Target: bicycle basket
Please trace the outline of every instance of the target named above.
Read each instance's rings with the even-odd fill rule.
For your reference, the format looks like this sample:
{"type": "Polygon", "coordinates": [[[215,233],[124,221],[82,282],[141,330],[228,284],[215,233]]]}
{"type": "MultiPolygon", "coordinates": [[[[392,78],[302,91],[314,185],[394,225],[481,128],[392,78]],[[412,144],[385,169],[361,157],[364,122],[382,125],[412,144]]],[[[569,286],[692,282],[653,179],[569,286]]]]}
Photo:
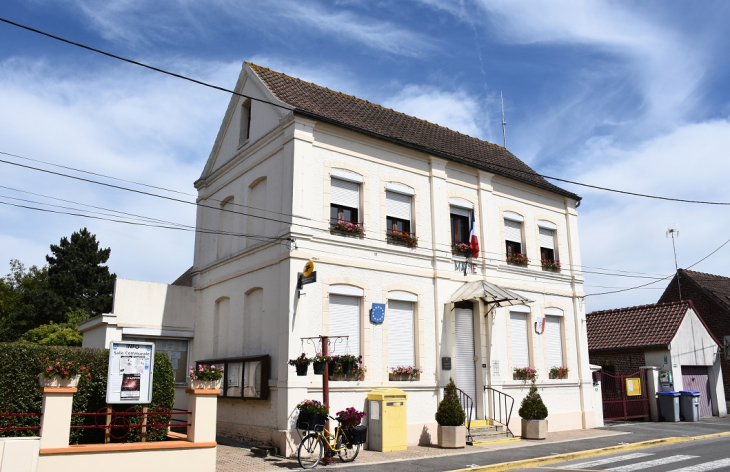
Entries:
{"type": "Polygon", "coordinates": [[[359,425],[354,427],[348,428],[348,436],[350,440],[350,443],[354,445],[359,444],[365,444],[367,437],[367,426],[363,425],[359,425]]]}
{"type": "Polygon", "coordinates": [[[296,424],[296,429],[308,431],[313,431],[322,430],[326,422],[326,416],[318,414],[304,412],[300,412],[296,424]]]}

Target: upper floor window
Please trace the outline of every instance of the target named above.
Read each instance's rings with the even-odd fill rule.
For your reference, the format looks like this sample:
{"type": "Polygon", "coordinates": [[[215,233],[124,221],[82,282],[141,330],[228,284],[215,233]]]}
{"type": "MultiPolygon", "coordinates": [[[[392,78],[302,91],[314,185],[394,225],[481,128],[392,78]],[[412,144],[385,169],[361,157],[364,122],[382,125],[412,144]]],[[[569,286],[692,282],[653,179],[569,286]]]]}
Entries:
{"type": "Polygon", "coordinates": [[[418,245],[415,237],[415,233],[412,222],[412,203],[414,192],[408,187],[396,184],[389,183],[386,187],[386,235],[391,242],[398,242],[412,246],[418,245]]]}
{"type": "Polygon", "coordinates": [[[523,217],[517,214],[505,211],[504,216],[505,236],[506,258],[508,263],[516,265],[527,266],[528,260],[523,249],[523,217]]]}
{"type": "Polygon", "coordinates": [[[247,98],[243,103],[241,107],[240,128],[239,141],[239,145],[242,145],[248,141],[250,134],[251,110],[251,100],[247,98]]]}
{"type": "Polygon", "coordinates": [[[541,263],[543,270],[556,271],[556,272],[560,270],[560,263],[557,256],[555,239],[557,226],[552,223],[545,221],[538,221],[539,231],[539,239],[540,247],[541,263]]]}
{"type": "Polygon", "coordinates": [[[364,234],[364,229],[360,219],[360,189],[362,181],[362,177],[357,174],[337,170],[333,168],[332,172],[330,202],[330,227],[334,230],[341,232],[360,234],[364,234]]]}
{"type": "Polygon", "coordinates": [[[463,252],[458,250],[460,244],[469,245],[470,242],[471,216],[472,209],[469,203],[460,204],[452,199],[450,206],[451,236],[451,241],[452,247],[457,252],[463,252]]]}

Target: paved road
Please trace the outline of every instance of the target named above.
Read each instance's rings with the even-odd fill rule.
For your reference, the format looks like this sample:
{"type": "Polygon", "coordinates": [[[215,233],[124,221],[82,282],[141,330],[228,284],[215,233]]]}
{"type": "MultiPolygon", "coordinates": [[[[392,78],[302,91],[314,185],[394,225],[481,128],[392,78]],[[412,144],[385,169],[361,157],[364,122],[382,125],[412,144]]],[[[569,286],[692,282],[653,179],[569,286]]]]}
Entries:
{"type": "Polygon", "coordinates": [[[685,472],[726,471],[730,470],[730,436],[721,438],[701,440],[642,449],[615,454],[551,464],[541,467],[518,469],[524,471],[543,472],[547,470],[602,471],[627,472],[640,471],[685,472]]]}
{"type": "MultiPolygon", "coordinates": [[[[415,460],[393,462],[388,464],[357,465],[357,461],[353,464],[358,470],[352,472],[372,472],[388,470],[395,470],[399,472],[439,472],[481,465],[487,465],[586,450],[619,445],[666,437],[688,437],[730,431],[730,418],[713,418],[696,423],[662,423],[640,422],[615,423],[609,426],[608,430],[625,432],[629,434],[608,437],[556,443],[524,442],[515,443],[515,447],[464,454],[415,460]]],[[[727,456],[730,457],[730,438],[725,440],[725,448],[728,452],[727,456]]],[[[696,448],[697,441],[692,441],[696,448]]],[[[712,440],[717,445],[718,441],[712,440]]]]}

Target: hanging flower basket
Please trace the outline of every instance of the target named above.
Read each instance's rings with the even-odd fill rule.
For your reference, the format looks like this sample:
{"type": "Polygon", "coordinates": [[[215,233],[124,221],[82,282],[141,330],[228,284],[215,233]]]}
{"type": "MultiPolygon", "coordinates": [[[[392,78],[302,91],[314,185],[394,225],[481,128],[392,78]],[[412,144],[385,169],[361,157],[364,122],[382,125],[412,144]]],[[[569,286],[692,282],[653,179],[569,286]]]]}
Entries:
{"type": "Polygon", "coordinates": [[[289,365],[295,366],[297,374],[297,376],[306,376],[307,374],[308,366],[312,360],[306,357],[306,353],[302,353],[299,357],[294,359],[290,359],[288,362],[289,365]]]}
{"type": "Polygon", "coordinates": [[[332,359],[327,365],[328,374],[330,378],[334,376],[337,366],[338,361],[336,357],[333,357],[332,359]]]}
{"type": "Polygon", "coordinates": [[[297,364],[296,367],[295,365],[296,369],[297,376],[306,376],[308,371],[308,364],[297,364]]]}
{"type": "Polygon", "coordinates": [[[325,362],[314,362],[313,365],[313,371],[315,375],[323,375],[324,373],[325,368],[326,364],[325,362]]]}

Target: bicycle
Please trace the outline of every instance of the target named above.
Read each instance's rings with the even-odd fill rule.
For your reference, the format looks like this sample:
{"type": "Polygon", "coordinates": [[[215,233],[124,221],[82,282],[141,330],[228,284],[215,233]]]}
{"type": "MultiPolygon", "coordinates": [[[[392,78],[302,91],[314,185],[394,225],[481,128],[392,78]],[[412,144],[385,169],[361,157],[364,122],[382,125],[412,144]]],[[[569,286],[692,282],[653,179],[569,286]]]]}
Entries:
{"type": "MultiPolygon", "coordinates": [[[[351,444],[346,429],[340,426],[339,420],[334,435],[328,430],[321,426],[321,431],[316,430],[304,436],[299,446],[297,456],[300,466],[305,469],[311,469],[317,466],[325,453],[332,457],[337,454],[342,462],[351,462],[355,460],[361,448],[361,444],[351,444]]],[[[334,417],[327,416],[332,420],[338,421],[334,417]]]]}

